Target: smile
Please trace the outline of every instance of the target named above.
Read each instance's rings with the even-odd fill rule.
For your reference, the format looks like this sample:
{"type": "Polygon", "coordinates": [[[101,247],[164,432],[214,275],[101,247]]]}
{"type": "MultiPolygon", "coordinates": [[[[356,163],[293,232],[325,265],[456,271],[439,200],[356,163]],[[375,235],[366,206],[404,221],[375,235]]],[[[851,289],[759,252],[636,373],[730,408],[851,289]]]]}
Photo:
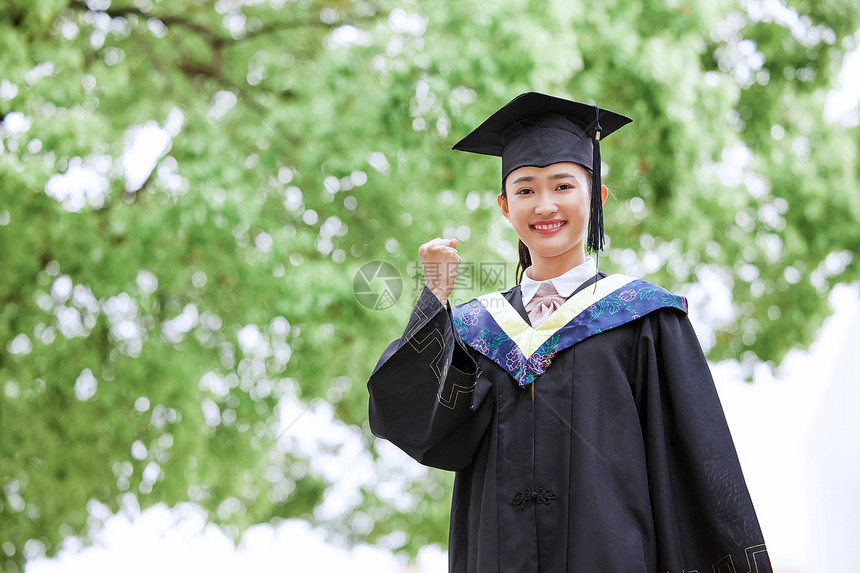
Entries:
{"type": "Polygon", "coordinates": [[[539,233],[547,234],[556,232],[566,225],[566,221],[560,220],[552,220],[543,222],[531,224],[530,227],[539,233]]]}

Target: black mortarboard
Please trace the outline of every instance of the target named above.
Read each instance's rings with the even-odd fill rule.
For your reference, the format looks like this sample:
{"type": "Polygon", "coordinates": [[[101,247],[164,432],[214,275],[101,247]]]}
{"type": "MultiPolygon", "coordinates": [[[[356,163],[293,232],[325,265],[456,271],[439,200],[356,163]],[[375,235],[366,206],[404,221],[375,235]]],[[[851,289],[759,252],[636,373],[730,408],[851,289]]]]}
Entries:
{"type": "Polygon", "coordinates": [[[600,140],[633,120],[628,117],[590,105],[534,92],[528,92],[518,96],[497,111],[469,134],[452,147],[456,150],[502,157],[502,182],[515,169],[526,166],[544,167],[561,162],[574,162],[592,170],[591,211],[587,244],[592,251],[602,250],[604,242],[600,166],[600,140]]]}

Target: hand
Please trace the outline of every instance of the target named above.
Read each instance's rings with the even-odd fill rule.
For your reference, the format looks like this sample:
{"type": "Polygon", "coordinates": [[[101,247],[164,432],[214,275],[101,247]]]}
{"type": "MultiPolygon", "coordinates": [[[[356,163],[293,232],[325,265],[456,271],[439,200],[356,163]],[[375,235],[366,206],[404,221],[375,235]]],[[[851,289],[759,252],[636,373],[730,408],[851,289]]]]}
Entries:
{"type": "Polygon", "coordinates": [[[436,238],[424,244],[418,249],[424,271],[425,285],[439,300],[442,305],[446,305],[448,297],[454,288],[458,269],[461,259],[456,249],[458,241],[453,239],[436,238]]]}

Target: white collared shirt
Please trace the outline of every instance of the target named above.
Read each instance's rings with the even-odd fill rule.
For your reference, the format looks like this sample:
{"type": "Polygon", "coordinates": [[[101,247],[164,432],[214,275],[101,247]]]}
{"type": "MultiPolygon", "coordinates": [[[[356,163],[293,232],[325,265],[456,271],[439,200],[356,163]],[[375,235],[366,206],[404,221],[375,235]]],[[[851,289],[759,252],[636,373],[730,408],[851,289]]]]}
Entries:
{"type": "MultiPolygon", "coordinates": [[[[567,298],[583,283],[597,274],[596,264],[593,258],[587,257],[583,263],[569,270],[560,276],[550,279],[548,279],[556,290],[562,297],[567,298]]],[[[531,267],[529,267],[523,274],[521,285],[522,302],[525,307],[534,297],[541,283],[547,281],[537,281],[529,277],[528,274],[531,267]]]]}

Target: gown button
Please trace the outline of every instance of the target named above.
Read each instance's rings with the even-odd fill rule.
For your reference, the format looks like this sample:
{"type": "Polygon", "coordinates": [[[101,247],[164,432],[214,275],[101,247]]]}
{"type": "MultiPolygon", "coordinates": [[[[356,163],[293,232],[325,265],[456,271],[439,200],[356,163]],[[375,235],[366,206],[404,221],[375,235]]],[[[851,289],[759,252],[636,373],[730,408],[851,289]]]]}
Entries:
{"type": "Polygon", "coordinates": [[[558,494],[554,491],[550,489],[540,488],[537,490],[531,490],[527,488],[515,495],[511,502],[512,506],[519,510],[523,510],[534,505],[548,505],[558,499],[558,494]]]}

